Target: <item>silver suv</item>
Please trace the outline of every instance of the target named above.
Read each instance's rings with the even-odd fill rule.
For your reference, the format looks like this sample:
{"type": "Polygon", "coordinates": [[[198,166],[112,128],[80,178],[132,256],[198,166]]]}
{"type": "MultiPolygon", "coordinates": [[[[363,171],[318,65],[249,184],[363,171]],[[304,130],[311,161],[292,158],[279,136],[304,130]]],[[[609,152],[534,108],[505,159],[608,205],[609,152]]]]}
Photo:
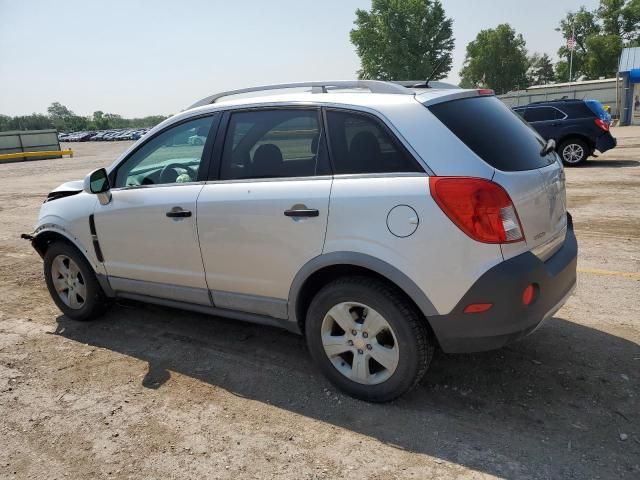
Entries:
{"type": "Polygon", "coordinates": [[[530,333],[562,306],[576,284],[577,244],[566,208],[564,170],[553,148],[488,90],[409,88],[395,83],[368,81],[276,85],[211,95],[154,128],[106,169],[95,170],[82,181],[63,184],[47,196],[34,231],[26,236],[43,258],[46,283],[54,301],[68,318],[85,321],[99,315],[112,298],[126,298],[286,328],[305,335],[311,356],[332,383],[353,396],[372,401],[389,401],[414,387],[426,371],[436,346],[447,352],[471,352],[498,348],[530,333]],[[251,96],[254,91],[304,87],[308,91],[251,96]]]}

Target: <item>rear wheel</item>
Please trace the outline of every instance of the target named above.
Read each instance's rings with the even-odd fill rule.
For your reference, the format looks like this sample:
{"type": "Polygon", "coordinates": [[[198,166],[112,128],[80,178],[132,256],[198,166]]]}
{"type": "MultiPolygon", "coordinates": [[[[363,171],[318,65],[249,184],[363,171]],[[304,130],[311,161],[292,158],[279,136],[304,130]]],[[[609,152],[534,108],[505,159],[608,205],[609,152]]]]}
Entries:
{"type": "Polygon", "coordinates": [[[348,394],[367,401],[382,402],[391,400],[411,390],[424,375],[433,355],[434,346],[423,318],[413,305],[394,287],[382,281],[366,277],[347,277],[333,282],[322,288],[314,298],[309,308],[305,327],[308,346],[312,357],[332,383],[348,394]]]}
{"type": "Polygon", "coordinates": [[[83,255],[73,246],[63,241],[58,241],[48,248],[44,257],[44,273],[47,286],[52,298],[60,310],[69,318],[82,321],[89,320],[102,314],[106,306],[106,298],[93,270],[83,255]]]}
{"type": "Polygon", "coordinates": [[[563,163],[568,166],[576,166],[585,162],[591,151],[587,144],[583,140],[576,138],[572,138],[562,142],[558,150],[563,163]]]}

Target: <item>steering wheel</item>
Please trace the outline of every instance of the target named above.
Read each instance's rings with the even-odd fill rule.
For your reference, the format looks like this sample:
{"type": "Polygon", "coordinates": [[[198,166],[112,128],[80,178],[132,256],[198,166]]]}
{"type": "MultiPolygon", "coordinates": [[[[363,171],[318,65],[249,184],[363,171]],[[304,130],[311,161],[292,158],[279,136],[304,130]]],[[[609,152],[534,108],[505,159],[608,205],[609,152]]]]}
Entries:
{"type": "Polygon", "coordinates": [[[192,181],[195,181],[197,177],[197,172],[192,168],[179,163],[171,163],[162,168],[160,173],[159,182],[162,183],[174,183],[180,174],[178,169],[186,171],[192,181]]]}

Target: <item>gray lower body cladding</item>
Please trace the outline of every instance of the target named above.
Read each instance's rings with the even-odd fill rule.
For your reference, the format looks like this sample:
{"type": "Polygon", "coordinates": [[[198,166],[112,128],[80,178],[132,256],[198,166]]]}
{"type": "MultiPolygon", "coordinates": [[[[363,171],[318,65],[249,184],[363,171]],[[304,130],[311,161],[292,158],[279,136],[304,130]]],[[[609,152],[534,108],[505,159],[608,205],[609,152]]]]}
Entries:
{"type": "Polygon", "coordinates": [[[522,254],[499,264],[482,275],[449,314],[429,317],[430,323],[443,351],[450,353],[468,353],[496,349],[521,338],[535,330],[541,322],[553,314],[564,302],[576,285],[577,241],[570,220],[563,246],[547,261],[543,261],[530,252],[522,254]],[[487,311],[478,313],[464,313],[465,306],[477,303],[490,303],[494,305],[487,311]],[[530,305],[523,304],[522,295],[526,287],[531,284],[536,285],[536,296],[530,305]]]}

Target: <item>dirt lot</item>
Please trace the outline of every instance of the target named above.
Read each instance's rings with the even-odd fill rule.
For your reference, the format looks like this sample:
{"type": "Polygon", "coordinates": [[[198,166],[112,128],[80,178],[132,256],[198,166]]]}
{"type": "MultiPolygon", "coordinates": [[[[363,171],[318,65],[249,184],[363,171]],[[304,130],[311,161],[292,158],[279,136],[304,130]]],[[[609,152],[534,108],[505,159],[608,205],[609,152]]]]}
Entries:
{"type": "Polygon", "coordinates": [[[303,339],[280,330],[134,303],[119,303],[102,319],[86,324],[62,318],[45,289],[40,258],[18,234],[30,231],[46,192],[66,180],[80,178],[91,169],[109,164],[129,143],[73,144],[75,158],[0,165],[0,478],[261,478],[310,479],[357,478],[640,478],[640,127],[616,130],[621,146],[582,168],[568,170],[568,194],[580,245],[579,286],[567,305],[533,335],[501,351],[474,355],[437,355],[425,379],[416,391],[389,405],[370,405],[337,393],[311,364],[303,339]]]}

